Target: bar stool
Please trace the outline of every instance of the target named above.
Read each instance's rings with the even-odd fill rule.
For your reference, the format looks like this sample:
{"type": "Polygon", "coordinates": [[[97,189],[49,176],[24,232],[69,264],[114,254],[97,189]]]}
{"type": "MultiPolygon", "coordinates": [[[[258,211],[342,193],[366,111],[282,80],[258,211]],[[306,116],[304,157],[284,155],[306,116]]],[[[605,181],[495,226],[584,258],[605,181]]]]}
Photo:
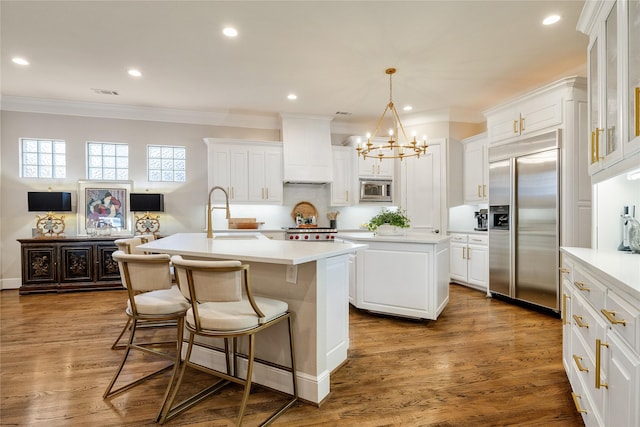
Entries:
{"type": "Polygon", "coordinates": [[[298,399],[298,395],[292,326],[292,317],[286,302],[260,297],[253,295],[249,278],[249,265],[243,265],[238,261],[218,261],[186,260],[179,256],[172,256],[171,261],[174,266],[179,287],[191,305],[185,316],[185,327],[189,335],[185,359],[178,376],[171,381],[176,383],[159,420],[161,424],[171,419],[215,393],[231,382],[245,386],[236,424],[241,425],[251,389],[255,349],[255,334],[286,320],[288,327],[290,360],[291,366],[284,366],[274,363],[269,364],[291,373],[293,390],[290,399],[273,413],[262,425],[269,424],[294,404],[298,399]],[[216,337],[225,339],[225,350],[226,372],[201,365],[190,360],[196,337],[216,337]],[[187,366],[219,377],[218,381],[189,398],[174,406],[174,402],[180,388],[187,366]],[[240,355],[237,351],[237,340],[241,337],[246,337],[248,344],[247,355],[240,355]],[[247,359],[246,377],[242,378],[238,373],[237,361],[240,356],[247,359]],[[233,341],[231,353],[229,353],[228,339],[233,341]]]}
{"type": "MultiPolygon", "coordinates": [[[[172,378],[176,376],[181,360],[184,324],[184,317],[189,304],[177,287],[172,285],[170,273],[170,256],[165,254],[151,255],[125,254],[121,251],[117,251],[112,254],[113,259],[118,262],[123,285],[128,289],[128,299],[126,313],[131,322],[129,339],[125,347],[125,352],[117,369],[103,395],[105,399],[129,389],[173,366],[172,378]],[[126,363],[132,349],[155,355],[169,360],[173,362],[167,366],[126,384],[114,389],[116,383],[126,363]],[[135,335],[139,328],[144,322],[174,322],[177,329],[176,340],[144,342],[135,340],[135,335]],[[176,351],[174,355],[157,348],[171,343],[176,351]]],[[[169,395],[171,380],[163,398],[163,405],[169,395]]]]}

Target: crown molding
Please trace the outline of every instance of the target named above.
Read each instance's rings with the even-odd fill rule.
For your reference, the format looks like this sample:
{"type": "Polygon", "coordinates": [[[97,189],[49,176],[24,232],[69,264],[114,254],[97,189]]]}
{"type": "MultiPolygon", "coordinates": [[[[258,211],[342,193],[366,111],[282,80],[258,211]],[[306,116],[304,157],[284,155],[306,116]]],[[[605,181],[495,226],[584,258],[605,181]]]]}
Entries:
{"type": "Polygon", "coordinates": [[[185,110],[134,106],[49,99],[13,96],[3,96],[0,100],[2,110],[9,111],[65,115],[104,118],[166,122],[204,125],[266,129],[280,129],[280,123],[277,115],[258,115],[231,113],[227,111],[211,112],[185,110]]]}

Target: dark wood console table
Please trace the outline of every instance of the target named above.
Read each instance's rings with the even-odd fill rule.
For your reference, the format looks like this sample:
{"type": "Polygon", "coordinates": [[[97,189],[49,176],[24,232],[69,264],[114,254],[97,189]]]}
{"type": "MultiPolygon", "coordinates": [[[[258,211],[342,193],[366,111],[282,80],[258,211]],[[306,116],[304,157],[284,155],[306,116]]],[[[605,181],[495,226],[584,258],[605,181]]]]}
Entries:
{"type": "Polygon", "coordinates": [[[114,242],[118,237],[45,237],[41,238],[17,239],[21,243],[22,285],[19,290],[20,294],[75,291],[102,289],[123,289],[119,272],[118,264],[112,259],[111,254],[118,249],[114,242]]]}

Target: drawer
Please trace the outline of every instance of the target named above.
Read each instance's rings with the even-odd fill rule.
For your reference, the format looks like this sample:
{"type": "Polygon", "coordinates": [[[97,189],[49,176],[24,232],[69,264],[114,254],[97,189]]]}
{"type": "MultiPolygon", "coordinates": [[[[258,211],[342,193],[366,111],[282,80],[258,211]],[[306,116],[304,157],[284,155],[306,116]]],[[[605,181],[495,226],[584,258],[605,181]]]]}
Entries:
{"type": "Polygon", "coordinates": [[[595,342],[591,343],[585,343],[579,334],[572,335],[572,349],[570,361],[573,376],[572,385],[579,379],[581,383],[585,385],[585,390],[589,393],[591,404],[600,417],[604,412],[606,393],[607,389],[603,388],[597,389],[595,387],[596,374],[595,357],[595,342]]]}
{"type": "Polygon", "coordinates": [[[573,274],[573,282],[579,293],[581,295],[591,303],[593,307],[599,310],[604,307],[606,291],[606,287],[601,284],[600,282],[587,272],[577,265],[576,264],[573,274]]]}
{"type": "Polygon", "coordinates": [[[640,321],[640,310],[632,306],[610,290],[606,297],[605,308],[601,308],[602,315],[607,319],[606,322],[610,325],[611,329],[617,333],[631,347],[640,353],[640,338],[638,335],[640,332],[640,328],[638,325],[640,321]]]}
{"type": "Polygon", "coordinates": [[[483,245],[487,245],[489,244],[489,240],[488,235],[477,235],[473,234],[468,236],[468,243],[471,244],[483,245]]]}
{"type": "Polygon", "coordinates": [[[603,317],[593,309],[587,301],[580,295],[576,295],[574,290],[574,294],[571,300],[571,320],[572,328],[582,339],[591,350],[591,356],[595,361],[595,345],[596,339],[605,340],[605,335],[607,326],[603,317]]]}
{"type": "Polygon", "coordinates": [[[572,386],[573,392],[571,393],[575,407],[582,417],[585,427],[595,427],[602,426],[600,414],[596,414],[596,410],[592,402],[591,397],[588,392],[589,388],[578,378],[571,384],[572,386]]]}
{"type": "Polygon", "coordinates": [[[467,243],[468,236],[465,234],[451,234],[451,242],[466,243],[467,243]]]}

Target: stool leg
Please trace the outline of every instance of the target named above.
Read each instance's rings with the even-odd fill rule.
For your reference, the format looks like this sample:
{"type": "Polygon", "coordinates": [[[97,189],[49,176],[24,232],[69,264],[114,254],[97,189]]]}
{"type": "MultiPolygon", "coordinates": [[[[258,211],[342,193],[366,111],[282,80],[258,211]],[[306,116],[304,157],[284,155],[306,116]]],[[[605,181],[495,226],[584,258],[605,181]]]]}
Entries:
{"type": "Polygon", "coordinates": [[[245,382],[245,387],[237,421],[237,426],[242,426],[242,421],[248,400],[251,388],[252,373],[253,369],[254,361],[254,350],[255,334],[248,335],[248,361],[246,377],[245,382]]]}
{"type": "MultiPolygon", "coordinates": [[[[131,349],[131,346],[133,342],[137,325],[137,320],[134,318],[130,328],[130,333],[129,340],[125,348],[125,352],[118,368],[103,395],[103,398],[107,398],[111,393],[111,391],[121,372],[125,364],[131,349]]],[[[131,318],[128,319],[131,320],[131,318]]]]}
{"type": "MultiPolygon", "coordinates": [[[[174,402],[181,385],[186,369],[187,365],[188,365],[193,346],[195,334],[190,332],[189,340],[187,349],[185,359],[182,363],[182,367],[175,386],[173,386],[173,390],[169,399],[164,405],[164,409],[162,409],[162,415],[158,421],[160,424],[164,424],[169,416],[174,402]]],[[[172,387],[170,383],[168,387],[172,387]]]]}
{"type": "Polygon", "coordinates": [[[166,389],[162,402],[161,406],[157,415],[154,421],[158,422],[162,416],[173,385],[177,376],[182,359],[181,358],[181,351],[183,342],[184,328],[184,317],[180,317],[177,321],[177,328],[176,357],[173,368],[173,371],[166,389]]]}

